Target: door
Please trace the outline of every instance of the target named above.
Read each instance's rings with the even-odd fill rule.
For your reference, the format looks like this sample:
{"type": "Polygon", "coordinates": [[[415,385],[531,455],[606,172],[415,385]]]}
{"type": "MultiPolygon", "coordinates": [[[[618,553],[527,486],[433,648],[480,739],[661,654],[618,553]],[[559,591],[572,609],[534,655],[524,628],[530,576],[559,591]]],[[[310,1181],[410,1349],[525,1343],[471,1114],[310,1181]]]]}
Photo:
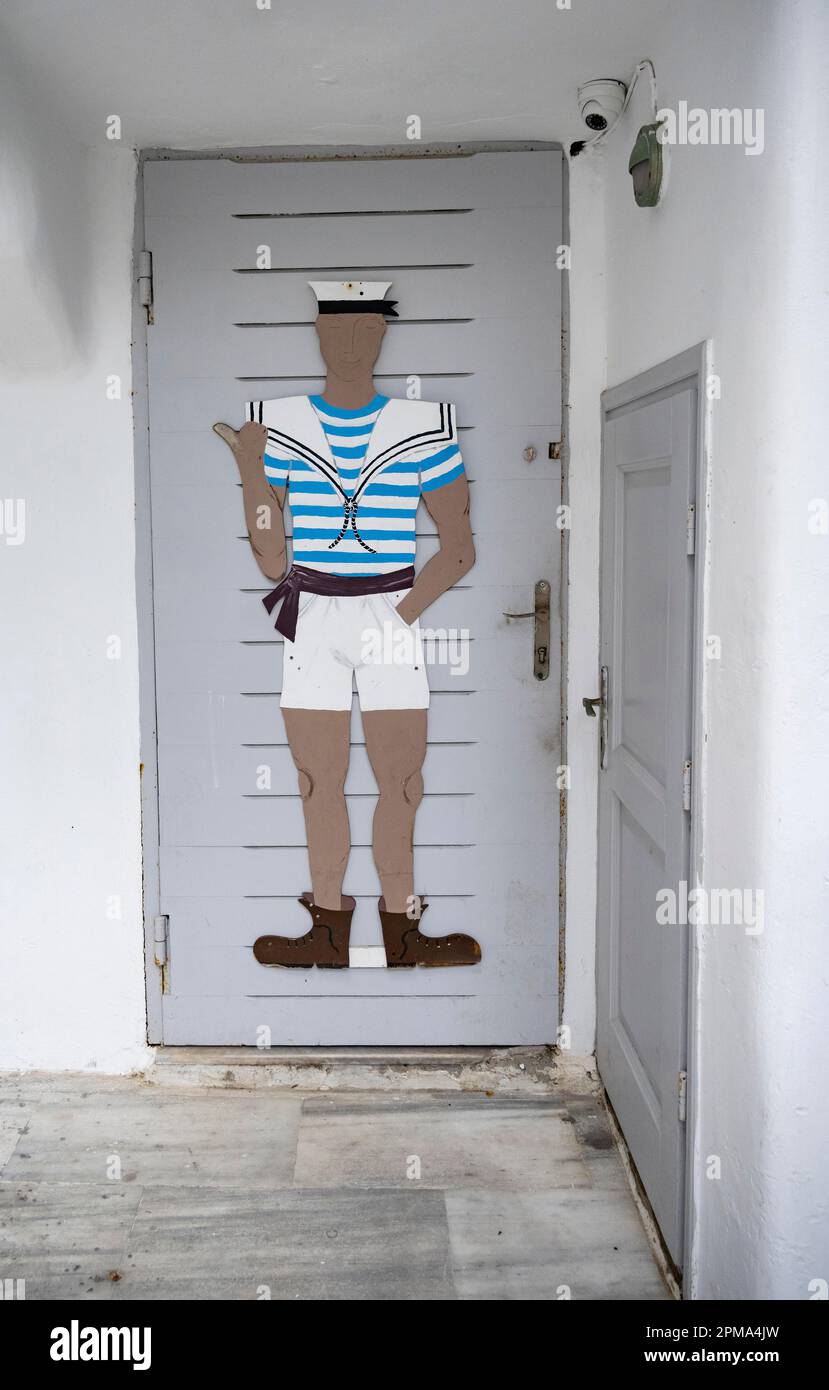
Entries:
{"type": "Polygon", "coordinates": [[[601,666],[606,669],[604,756],[599,778],[598,1059],[600,1073],[672,1257],[681,1264],[683,1228],[685,1135],[683,1118],[687,1027],[687,927],[682,920],[683,883],[688,884],[689,860],[694,537],[699,352],[693,351],[605,394],[602,487],[601,614],[601,666]],[[675,921],[664,924],[668,888],[676,895],[675,921]]]}
{"type": "MultiPolygon", "coordinates": [[[[149,162],[145,169],[146,245],[153,257],[154,321],[148,328],[154,649],[159,805],[159,884],[147,888],[149,915],[168,918],[160,1035],[175,1044],[514,1044],[552,1041],[557,1026],[557,865],[559,465],[548,460],[548,442],[560,439],[560,327],[561,155],[548,150],[431,158],[247,162],[195,160],[149,162]],[[392,322],[378,367],[382,392],[455,402],[471,491],[477,561],[473,571],[426,612],[423,623],[469,637],[465,659],[430,662],[431,702],[424,796],[415,829],[416,888],[431,898],[427,932],[471,931],[482,942],[483,962],[475,968],[405,971],[384,969],[371,841],[375,789],[355,696],[347,791],[353,846],[343,890],[357,898],[350,971],[280,970],[258,965],[250,947],[264,933],[300,934],[308,926],[297,898],[309,885],[302,807],[279,706],[283,643],[259,601],[267,589],[245,537],[240,488],[228,450],[210,430],[214,420],[242,424],[245,400],[319,391],[322,384],[308,279],[356,277],[391,280],[400,318],[392,322]],[[531,609],[537,580],[552,584],[549,678],[534,676],[534,624],[503,616],[531,609]]],[[[418,566],[435,551],[435,529],[421,504],[418,525],[418,566]]]]}

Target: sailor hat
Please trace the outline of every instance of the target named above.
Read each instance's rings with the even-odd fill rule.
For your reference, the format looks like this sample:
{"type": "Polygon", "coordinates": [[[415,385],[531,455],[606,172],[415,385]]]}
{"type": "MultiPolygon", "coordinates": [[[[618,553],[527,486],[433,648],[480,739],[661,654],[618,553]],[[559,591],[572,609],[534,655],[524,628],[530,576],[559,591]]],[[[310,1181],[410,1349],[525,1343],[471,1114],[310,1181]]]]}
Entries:
{"type": "Polygon", "coordinates": [[[386,300],[385,296],[392,282],[372,282],[351,280],[343,282],[313,281],[308,282],[317,298],[319,314],[336,313],[378,313],[397,318],[395,306],[397,301],[386,300]]]}

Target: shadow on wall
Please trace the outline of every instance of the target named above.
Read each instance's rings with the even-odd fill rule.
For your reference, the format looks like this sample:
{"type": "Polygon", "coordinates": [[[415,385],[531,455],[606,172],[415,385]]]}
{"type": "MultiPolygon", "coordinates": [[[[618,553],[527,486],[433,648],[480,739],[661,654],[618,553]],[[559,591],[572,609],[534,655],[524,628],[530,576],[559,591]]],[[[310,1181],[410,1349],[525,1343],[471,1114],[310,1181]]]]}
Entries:
{"type": "Polygon", "coordinates": [[[93,214],[90,203],[89,152],[80,144],[61,135],[61,123],[36,84],[13,57],[6,41],[0,71],[0,127],[5,132],[0,157],[0,299],[4,307],[0,320],[0,372],[7,379],[24,380],[28,375],[77,369],[84,357],[89,334],[88,293],[93,214]]]}

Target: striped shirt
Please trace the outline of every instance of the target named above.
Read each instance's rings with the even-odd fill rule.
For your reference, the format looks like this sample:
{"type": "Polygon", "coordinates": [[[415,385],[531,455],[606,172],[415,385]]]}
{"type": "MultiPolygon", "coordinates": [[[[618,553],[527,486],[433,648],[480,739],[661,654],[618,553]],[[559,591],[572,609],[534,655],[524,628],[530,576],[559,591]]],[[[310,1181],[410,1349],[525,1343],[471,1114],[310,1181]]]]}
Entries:
{"type": "MultiPolygon", "coordinates": [[[[353,523],[341,495],[321,473],[303,460],[278,457],[265,451],[264,462],[265,476],[274,487],[287,487],[293,526],[293,562],[328,573],[346,575],[380,575],[414,563],[416,546],[415,519],[420,497],[464,475],[461,453],[454,443],[412,460],[401,459],[378,471],[361,491],[353,523]]],[[[367,459],[373,428],[388,400],[379,394],[368,405],[357,410],[346,410],[329,405],[320,395],[308,398],[322,425],[347,500],[358,487],[361,469],[367,459]]]]}

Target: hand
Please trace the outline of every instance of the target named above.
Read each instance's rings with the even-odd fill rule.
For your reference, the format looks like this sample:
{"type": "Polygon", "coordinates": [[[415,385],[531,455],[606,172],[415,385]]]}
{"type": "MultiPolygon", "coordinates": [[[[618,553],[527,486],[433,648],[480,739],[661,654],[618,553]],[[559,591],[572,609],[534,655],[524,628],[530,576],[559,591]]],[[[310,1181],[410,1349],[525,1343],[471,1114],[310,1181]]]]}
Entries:
{"type": "Polygon", "coordinates": [[[411,591],[395,608],[395,610],[404,622],[411,627],[419,616],[419,612],[411,603],[411,591]]]}
{"type": "Polygon", "coordinates": [[[264,425],[254,422],[246,422],[238,432],[224,422],[218,422],[213,425],[213,430],[226,443],[233,453],[243,483],[249,480],[262,478],[264,468],[263,459],[265,446],[267,439],[267,430],[264,425]]]}

